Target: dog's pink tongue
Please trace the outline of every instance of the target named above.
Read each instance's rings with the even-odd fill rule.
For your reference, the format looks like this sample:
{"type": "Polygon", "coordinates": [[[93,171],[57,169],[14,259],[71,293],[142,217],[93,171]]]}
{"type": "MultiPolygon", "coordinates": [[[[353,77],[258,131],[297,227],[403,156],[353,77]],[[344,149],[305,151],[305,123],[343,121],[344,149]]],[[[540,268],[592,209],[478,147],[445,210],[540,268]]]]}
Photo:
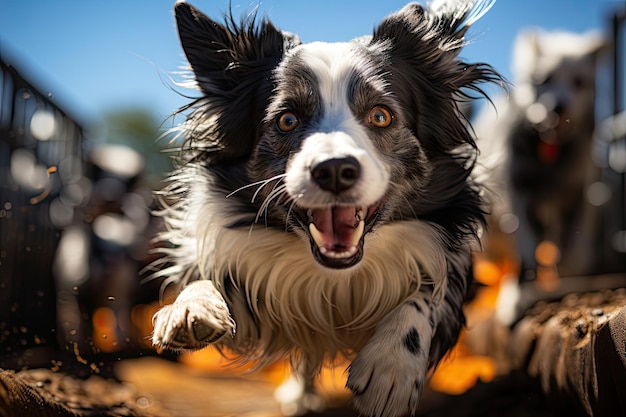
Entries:
{"type": "Polygon", "coordinates": [[[338,248],[345,248],[354,246],[354,236],[355,228],[358,223],[356,216],[356,209],[353,207],[336,207],[332,208],[313,210],[312,221],[318,231],[322,242],[323,246],[329,249],[338,248]]]}

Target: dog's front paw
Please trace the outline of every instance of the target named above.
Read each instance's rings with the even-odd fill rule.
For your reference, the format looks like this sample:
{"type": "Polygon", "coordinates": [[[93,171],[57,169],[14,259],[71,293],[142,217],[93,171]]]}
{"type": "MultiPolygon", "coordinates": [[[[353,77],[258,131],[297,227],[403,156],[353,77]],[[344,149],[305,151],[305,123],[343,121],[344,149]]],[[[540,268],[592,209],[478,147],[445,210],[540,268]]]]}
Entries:
{"type": "Polygon", "coordinates": [[[368,344],[357,356],[350,366],[348,379],[346,384],[353,394],[354,407],[364,416],[388,417],[410,416],[415,415],[420,396],[423,389],[427,364],[422,355],[417,354],[415,346],[401,344],[394,346],[389,346],[389,341],[380,340],[368,344]]]}
{"type": "Polygon", "coordinates": [[[223,298],[215,288],[211,281],[195,281],[184,289],[173,304],[165,306],[154,315],[153,320],[154,330],[152,338],[153,344],[161,348],[177,350],[186,349],[199,349],[217,341],[227,334],[234,335],[235,331],[235,323],[231,317],[227,306],[223,298]]]}

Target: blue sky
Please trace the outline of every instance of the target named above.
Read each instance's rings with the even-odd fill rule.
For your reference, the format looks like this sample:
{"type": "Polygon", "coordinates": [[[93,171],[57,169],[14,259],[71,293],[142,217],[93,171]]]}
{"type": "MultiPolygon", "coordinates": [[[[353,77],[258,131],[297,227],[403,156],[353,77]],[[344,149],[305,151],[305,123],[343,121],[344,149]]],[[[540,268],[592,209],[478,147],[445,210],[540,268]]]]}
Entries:
{"type": "MultiPolygon", "coordinates": [[[[60,106],[84,123],[96,120],[107,111],[137,106],[148,109],[162,119],[188,101],[168,88],[169,76],[180,79],[176,73],[185,62],[178,41],[172,12],[173,0],[130,1],[108,0],[0,0],[0,52],[7,57],[37,86],[49,93],[60,106]]],[[[606,33],[609,13],[623,5],[624,0],[498,0],[488,14],[473,26],[469,36],[475,41],[460,54],[467,60],[487,62],[509,78],[510,49],[514,38],[520,29],[531,26],[552,30],[567,30],[579,32],[594,29],[606,33]]],[[[260,2],[260,12],[269,17],[279,28],[297,33],[305,41],[343,41],[368,33],[386,15],[402,7],[407,0],[370,1],[366,0],[326,0],[306,1],[264,0],[260,2]]],[[[211,17],[218,18],[228,8],[229,0],[194,0],[194,4],[211,17]]],[[[248,11],[259,2],[232,0],[234,14],[238,16],[248,11]]]]}

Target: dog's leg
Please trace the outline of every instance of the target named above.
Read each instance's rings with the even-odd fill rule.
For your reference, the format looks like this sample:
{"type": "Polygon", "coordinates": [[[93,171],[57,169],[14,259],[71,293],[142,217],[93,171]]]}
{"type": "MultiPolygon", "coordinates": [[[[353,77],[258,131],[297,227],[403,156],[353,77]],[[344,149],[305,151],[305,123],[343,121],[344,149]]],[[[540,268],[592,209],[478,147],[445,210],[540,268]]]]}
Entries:
{"type": "Polygon", "coordinates": [[[354,404],[357,410],[367,416],[385,417],[414,415],[425,383],[425,376],[428,366],[430,346],[435,329],[435,315],[428,302],[429,294],[416,293],[411,298],[388,314],[378,326],[374,335],[357,356],[350,366],[347,386],[353,393],[354,404]]]}
{"type": "Polygon", "coordinates": [[[535,256],[535,249],[542,239],[545,232],[545,228],[538,214],[538,210],[537,203],[530,199],[531,198],[518,192],[513,195],[512,205],[515,208],[514,213],[518,218],[519,224],[518,228],[515,232],[515,238],[518,252],[520,255],[520,273],[519,282],[531,281],[536,278],[537,262],[535,256]]]}
{"type": "Polygon", "coordinates": [[[280,404],[282,413],[286,416],[294,416],[306,414],[311,411],[316,412],[321,412],[325,406],[325,402],[323,398],[317,394],[312,376],[312,372],[305,369],[305,365],[301,364],[298,369],[294,369],[289,378],[274,390],[274,397],[280,404]]]}
{"type": "Polygon", "coordinates": [[[234,335],[235,329],[235,323],[231,317],[229,310],[224,299],[215,287],[212,281],[206,280],[199,280],[191,283],[180,293],[174,303],[163,307],[153,317],[154,330],[152,338],[153,345],[167,349],[200,349],[218,340],[227,334],[234,335]]]}

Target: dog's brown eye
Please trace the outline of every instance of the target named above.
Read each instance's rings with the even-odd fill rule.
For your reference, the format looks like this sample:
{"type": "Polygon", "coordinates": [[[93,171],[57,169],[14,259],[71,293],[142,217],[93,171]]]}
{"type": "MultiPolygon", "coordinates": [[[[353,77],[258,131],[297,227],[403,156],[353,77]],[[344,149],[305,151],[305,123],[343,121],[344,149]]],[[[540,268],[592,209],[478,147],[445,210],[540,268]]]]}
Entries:
{"type": "Polygon", "coordinates": [[[369,125],[380,128],[385,128],[391,125],[392,120],[392,116],[391,111],[387,108],[383,106],[376,106],[369,113],[367,121],[369,125]]]}
{"type": "Polygon", "coordinates": [[[283,133],[287,133],[293,131],[299,124],[299,118],[295,113],[287,111],[281,114],[277,120],[276,125],[278,130],[283,133]]]}

